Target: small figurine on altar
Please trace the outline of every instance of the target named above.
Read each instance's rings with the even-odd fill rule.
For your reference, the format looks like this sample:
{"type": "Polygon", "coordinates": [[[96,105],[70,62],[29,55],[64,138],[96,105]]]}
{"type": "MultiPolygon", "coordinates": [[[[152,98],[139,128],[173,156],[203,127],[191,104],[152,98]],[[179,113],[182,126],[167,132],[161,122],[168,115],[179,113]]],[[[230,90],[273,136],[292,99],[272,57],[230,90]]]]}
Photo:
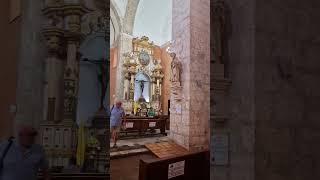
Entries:
{"type": "Polygon", "coordinates": [[[94,148],[100,146],[100,143],[94,135],[93,132],[91,132],[89,137],[88,138],[87,146],[90,148],[94,148]]]}
{"type": "Polygon", "coordinates": [[[152,107],[148,109],[148,117],[154,117],[155,113],[153,108],[152,107]]]}

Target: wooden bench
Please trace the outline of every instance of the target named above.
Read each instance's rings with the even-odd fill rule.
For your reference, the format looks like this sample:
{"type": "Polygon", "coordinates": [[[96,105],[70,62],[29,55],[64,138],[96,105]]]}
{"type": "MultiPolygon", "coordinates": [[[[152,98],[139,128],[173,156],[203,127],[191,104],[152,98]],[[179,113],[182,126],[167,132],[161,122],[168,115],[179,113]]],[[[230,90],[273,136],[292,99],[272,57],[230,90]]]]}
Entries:
{"type": "Polygon", "coordinates": [[[160,134],[166,135],[166,131],[165,133],[166,127],[166,123],[167,119],[160,116],[161,117],[135,117],[125,116],[123,119],[125,123],[125,126],[126,128],[120,132],[123,137],[123,135],[127,136],[130,133],[135,133],[139,136],[145,135],[145,133],[149,131],[152,131],[157,132],[153,130],[159,129],[160,130],[160,134]]]}
{"type": "MultiPolygon", "coordinates": [[[[163,180],[168,179],[169,166],[173,169],[175,165],[184,163],[184,171],[183,175],[178,176],[170,178],[170,180],[210,180],[210,151],[206,151],[196,152],[185,155],[168,158],[158,159],[160,158],[141,159],[139,166],[139,180],[163,180]]],[[[171,175],[175,173],[175,171],[171,171],[171,175]]]]}

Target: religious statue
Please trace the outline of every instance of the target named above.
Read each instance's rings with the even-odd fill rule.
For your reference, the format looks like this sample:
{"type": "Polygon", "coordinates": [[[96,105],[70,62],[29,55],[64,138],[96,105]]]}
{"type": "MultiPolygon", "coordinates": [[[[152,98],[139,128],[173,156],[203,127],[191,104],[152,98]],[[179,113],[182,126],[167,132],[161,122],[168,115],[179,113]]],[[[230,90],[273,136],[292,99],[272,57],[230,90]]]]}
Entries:
{"type": "Polygon", "coordinates": [[[179,83],[180,86],[181,81],[181,77],[182,67],[181,62],[178,61],[176,57],[176,54],[174,52],[170,52],[170,56],[172,57],[171,68],[171,76],[170,81],[174,83],[179,83]]]}
{"type": "Polygon", "coordinates": [[[137,82],[140,82],[141,96],[142,98],[143,94],[144,88],[144,83],[148,81],[141,80],[137,82]]]}
{"type": "Polygon", "coordinates": [[[142,81],[140,81],[141,94],[143,94],[144,86],[144,82],[142,81]]]}
{"type": "Polygon", "coordinates": [[[213,54],[212,59],[213,61],[222,64],[224,64],[224,54],[223,49],[224,51],[225,31],[225,26],[226,22],[225,17],[225,5],[223,1],[218,1],[213,5],[212,18],[212,28],[211,28],[213,32],[210,34],[213,34],[212,43],[212,49],[213,54]]]}

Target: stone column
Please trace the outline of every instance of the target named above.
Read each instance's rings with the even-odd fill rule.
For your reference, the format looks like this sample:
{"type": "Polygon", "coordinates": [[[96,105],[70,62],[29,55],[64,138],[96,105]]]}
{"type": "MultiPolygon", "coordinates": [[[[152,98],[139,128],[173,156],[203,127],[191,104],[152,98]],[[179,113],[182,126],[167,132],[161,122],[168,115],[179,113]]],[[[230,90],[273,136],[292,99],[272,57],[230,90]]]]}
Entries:
{"type": "Polygon", "coordinates": [[[173,88],[177,89],[171,92],[170,124],[170,136],[174,141],[190,150],[208,149],[209,139],[210,99],[210,24],[210,19],[208,18],[210,14],[210,0],[173,0],[173,49],[182,64],[181,85],[181,90],[178,86],[173,88]],[[178,96],[172,93],[179,92],[178,96]]]}
{"type": "Polygon", "coordinates": [[[212,110],[210,114],[211,144],[211,179],[221,180],[225,180],[230,179],[230,170],[228,166],[229,165],[227,161],[230,161],[228,155],[230,150],[229,146],[230,132],[229,128],[227,128],[229,119],[226,104],[229,88],[231,84],[231,80],[226,78],[225,67],[225,54],[224,48],[226,48],[224,45],[227,40],[224,35],[225,31],[225,8],[224,1],[218,1],[210,3],[211,9],[211,32],[212,30],[211,44],[212,52],[213,52],[210,65],[211,69],[210,79],[211,83],[211,94],[214,95],[210,98],[211,102],[210,105],[212,110]],[[221,151],[221,147],[219,145],[215,144],[217,139],[225,138],[229,142],[224,142],[227,146],[223,148],[224,152],[221,151]],[[221,160],[222,158],[226,159],[223,163],[221,160]]]}
{"type": "Polygon", "coordinates": [[[64,101],[64,123],[70,123],[75,122],[76,108],[77,101],[78,85],[78,81],[77,62],[76,56],[77,50],[77,42],[69,40],[68,42],[67,51],[67,63],[65,68],[64,79],[64,88],[65,92],[64,101]]]}
{"type": "Polygon", "coordinates": [[[119,46],[119,55],[120,59],[119,59],[117,67],[116,84],[116,98],[119,99],[123,99],[122,95],[123,95],[124,88],[124,84],[123,65],[125,58],[126,58],[124,54],[130,52],[132,52],[132,36],[129,35],[121,32],[119,40],[120,41],[119,46]]]}
{"type": "Polygon", "coordinates": [[[67,60],[65,68],[64,77],[64,89],[65,93],[64,100],[64,124],[73,124],[76,120],[76,111],[78,90],[79,66],[79,62],[78,51],[79,45],[83,38],[83,34],[81,32],[81,17],[89,11],[80,3],[75,2],[66,5],[63,7],[64,13],[65,18],[66,32],[65,36],[67,40],[67,60]]]}
{"type": "Polygon", "coordinates": [[[23,15],[21,17],[21,35],[18,66],[17,67],[18,76],[17,79],[17,85],[16,98],[17,110],[14,124],[15,127],[14,132],[16,136],[17,131],[16,127],[20,124],[28,124],[32,125],[36,128],[38,128],[40,123],[43,119],[43,103],[44,69],[43,62],[45,58],[45,46],[44,41],[42,41],[41,33],[43,18],[41,9],[42,10],[43,3],[41,0],[40,2],[32,0],[23,0],[21,3],[21,10],[23,15]]]}
{"type": "Polygon", "coordinates": [[[63,56],[65,51],[63,49],[63,43],[64,31],[60,29],[56,28],[50,28],[43,31],[44,36],[47,40],[48,56],[46,59],[46,81],[45,90],[46,95],[45,99],[47,106],[45,106],[45,110],[46,114],[44,120],[52,122],[59,122],[62,120],[63,108],[63,83],[64,65],[64,61],[63,56]]]}

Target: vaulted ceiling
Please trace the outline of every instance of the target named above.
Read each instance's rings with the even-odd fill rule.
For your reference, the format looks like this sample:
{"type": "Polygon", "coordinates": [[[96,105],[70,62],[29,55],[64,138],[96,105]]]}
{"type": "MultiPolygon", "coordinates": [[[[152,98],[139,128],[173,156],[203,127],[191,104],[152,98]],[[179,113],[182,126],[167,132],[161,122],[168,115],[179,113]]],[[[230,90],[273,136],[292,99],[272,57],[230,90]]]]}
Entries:
{"type": "Polygon", "coordinates": [[[172,0],[111,0],[110,10],[111,22],[110,20],[111,45],[116,41],[118,36],[120,32],[128,34],[136,37],[147,36],[158,45],[162,45],[167,42],[171,40],[171,33],[172,27],[171,23],[172,19],[172,0]]]}

